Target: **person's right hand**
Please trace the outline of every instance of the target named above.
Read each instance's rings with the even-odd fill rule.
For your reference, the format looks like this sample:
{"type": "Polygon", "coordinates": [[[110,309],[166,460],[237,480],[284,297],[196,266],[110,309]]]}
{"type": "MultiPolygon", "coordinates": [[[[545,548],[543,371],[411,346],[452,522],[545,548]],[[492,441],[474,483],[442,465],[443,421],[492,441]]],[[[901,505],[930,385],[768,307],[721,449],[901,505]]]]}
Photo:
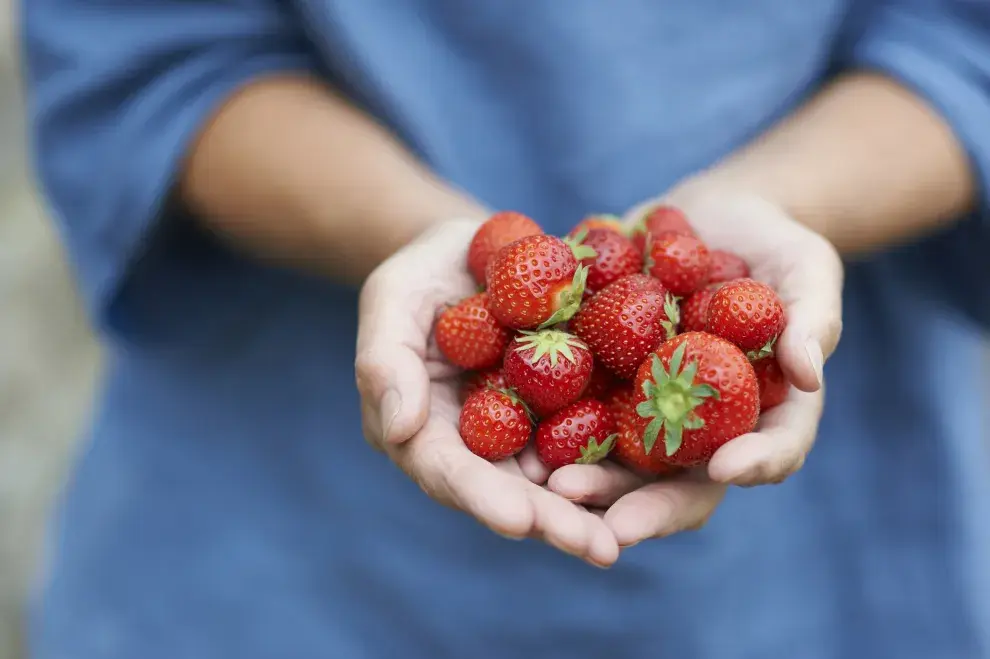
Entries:
{"type": "Polygon", "coordinates": [[[549,475],[531,447],[518,456],[494,465],[468,451],[460,436],[457,370],[445,364],[430,336],[436,315],[445,305],[471,295],[477,289],[466,269],[466,249],[479,223],[464,220],[439,223],[379,266],[368,279],[361,291],[356,376],[361,397],[364,434],[373,447],[383,451],[433,499],[469,514],[500,535],[515,538],[535,537],[597,566],[609,566],[618,559],[619,549],[614,535],[599,516],[542,487],[549,475]]]}

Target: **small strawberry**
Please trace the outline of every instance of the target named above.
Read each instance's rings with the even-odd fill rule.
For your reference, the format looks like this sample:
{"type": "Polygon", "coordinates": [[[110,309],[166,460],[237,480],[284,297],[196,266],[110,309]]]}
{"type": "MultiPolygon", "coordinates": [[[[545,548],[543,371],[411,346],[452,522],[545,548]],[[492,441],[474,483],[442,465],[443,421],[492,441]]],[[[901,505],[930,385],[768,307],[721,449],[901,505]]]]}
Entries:
{"type": "Polygon", "coordinates": [[[580,242],[581,246],[593,250],[594,255],[583,259],[582,264],[588,267],[586,290],[597,291],[624,276],[641,272],[643,267],[643,258],[631,240],[613,230],[593,229],[585,233],[579,232],[568,240],[580,242]]]}
{"type": "Polygon", "coordinates": [[[543,230],[537,223],[530,218],[520,213],[509,211],[503,211],[493,215],[480,226],[473,237],[468,250],[467,267],[472,276],[478,284],[485,285],[486,281],[485,274],[487,264],[497,253],[504,246],[526,236],[542,234],[543,230]]]}
{"type": "Polygon", "coordinates": [[[615,420],[617,435],[612,453],[612,457],[634,471],[643,474],[655,476],[672,475],[680,469],[665,462],[663,452],[658,450],[647,454],[644,449],[640,429],[640,418],[636,412],[635,393],[631,384],[624,383],[610,392],[603,401],[609,408],[615,420]]]}
{"type": "Polygon", "coordinates": [[[500,365],[497,367],[483,371],[479,371],[468,374],[462,383],[460,390],[460,396],[462,401],[467,399],[469,396],[477,391],[489,388],[498,389],[503,389],[508,388],[500,365]]]}
{"type": "Polygon", "coordinates": [[[708,283],[724,282],[737,279],[750,277],[750,270],[748,264],[739,256],[731,252],[723,250],[710,250],[711,260],[711,267],[708,279],[708,283]]]}
{"type": "Polygon", "coordinates": [[[635,379],[636,406],[645,452],[659,451],[670,464],[687,467],[707,463],[716,450],[732,439],[753,430],[759,415],[759,387],[753,367],[740,349],[724,339],[701,332],[693,332],[680,335],[660,346],[651,358],[644,361],[635,379]],[[659,448],[653,448],[659,439],[663,440],[659,448]]]}
{"type": "Polygon", "coordinates": [[[697,237],[669,232],[651,236],[646,257],[645,271],[662,282],[671,293],[680,297],[688,295],[699,289],[707,282],[711,265],[711,257],[706,246],[697,237]]]}
{"type": "Polygon", "coordinates": [[[480,457],[493,462],[508,458],[520,452],[529,442],[532,432],[532,424],[528,411],[522,401],[510,390],[483,389],[469,396],[461,411],[459,423],[460,435],[469,450],[480,457]]]}
{"type": "Polygon", "coordinates": [[[599,363],[595,362],[593,368],[591,377],[588,385],[583,395],[588,398],[592,398],[601,399],[617,385],[618,381],[610,371],[599,363]]]}
{"type": "Polygon", "coordinates": [[[569,464],[593,464],[606,457],[614,444],[615,436],[615,422],[609,409],[600,401],[588,398],[584,398],[559,410],[539,424],[536,433],[536,446],[539,457],[547,467],[554,470],[569,464]]]}
{"type": "Polygon", "coordinates": [[[639,252],[645,254],[647,242],[647,236],[658,236],[665,233],[674,233],[691,236],[695,236],[695,233],[684,213],[675,207],[669,206],[658,206],[643,215],[633,228],[631,236],[639,252]]]}
{"type": "Polygon", "coordinates": [[[524,237],[502,248],[493,260],[489,281],[490,307],[496,318],[505,326],[518,329],[530,329],[548,327],[570,319],[580,306],[583,296],[588,268],[578,263],[570,246],[561,239],[546,235],[524,237]]]}
{"type": "Polygon", "coordinates": [[[785,401],[790,386],[775,356],[769,356],[754,361],[753,365],[759,385],[761,413],[779,405],[785,401]]]}
{"type": "Polygon", "coordinates": [[[544,417],[573,402],[581,397],[590,380],[593,367],[592,354],[585,344],[570,334],[557,330],[543,330],[538,332],[522,332],[505,353],[503,372],[507,383],[538,417],[544,417]]]}
{"type": "Polygon", "coordinates": [[[642,361],[663,341],[676,335],[678,312],[676,301],[666,291],[660,282],[646,275],[637,274],[624,277],[606,287],[587,301],[570,323],[570,329],[590,347],[597,361],[621,379],[631,379],[642,361]]]}
{"type": "Polygon", "coordinates": [[[466,369],[484,369],[496,365],[501,360],[510,339],[510,333],[498,323],[490,312],[488,293],[479,293],[447,308],[440,316],[435,329],[435,337],[438,348],[448,361],[457,366],[466,369]]]}
{"type": "Polygon", "coordinates": [[[772,354],[774,342],[787,324],[782,302],[774,290],[766,284],[750,279],[740,279],[723,284],[715,293],[710,301],[706,331],[732,342],[755,359],[772,354]]]}
{"type": "Polygon", "coordinates": [[[712,297],[721,284],[716,283],[708,285],[689,296],[680,304],[680,328],[681,332],[698,331],[704,331],[707,324],[709,305],[712,297]]]}
{"type": "Polygon", "coordinates": [[[612,215],[604,214],[606,215],[592,215],[585,218],[574,227],[568,234],[569,237],[577,236],[581,231],[589,231],[599,229],[611,231],[619,234],[625,236],[626,232],[624,227],[619,217],[612,215]]]}

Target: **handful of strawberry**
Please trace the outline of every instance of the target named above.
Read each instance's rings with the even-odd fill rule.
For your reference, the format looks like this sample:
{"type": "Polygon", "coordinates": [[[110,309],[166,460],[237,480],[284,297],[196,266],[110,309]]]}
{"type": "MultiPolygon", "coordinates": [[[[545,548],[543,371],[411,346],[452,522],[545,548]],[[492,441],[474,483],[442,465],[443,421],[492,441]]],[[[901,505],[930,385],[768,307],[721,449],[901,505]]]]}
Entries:
{"type": "Polygon", "coordinates": [[[754,429],[761,412],[782,403],[789,386],[776,361],[774,346],[786,323],[782,302],[772,288],[750,278],[746,261],[729,252],[708,249],[679,210],[661,206],[628,232],[611,216],[585,218],[565,239],[545,234],[534,220],[514,212],[496,213],[480,227],[470,247],[466,266],[484,292],[453,303],[441,315],[434,330],[436,344],[451,364],[466,369],[459,431],[468,449],[493,462],[513,456],[533,440],[540,458],[550,469],[613,458],[638,472],[660,476],[707,463],[720,446],[754,429]]]}

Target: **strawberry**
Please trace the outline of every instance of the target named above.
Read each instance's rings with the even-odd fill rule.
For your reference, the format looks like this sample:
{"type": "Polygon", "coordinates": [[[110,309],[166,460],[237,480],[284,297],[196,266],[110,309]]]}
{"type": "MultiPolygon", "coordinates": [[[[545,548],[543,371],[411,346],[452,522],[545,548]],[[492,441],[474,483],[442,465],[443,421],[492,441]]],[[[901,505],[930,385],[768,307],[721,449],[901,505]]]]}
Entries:
{"type": "Polygon", "coordinates": [[[520,399],[510,390],[483,389],[472,394],[465,402],[460,415],[459,426],[461,437],[469,450],[480,457],[493,462],[508,458],[520,452],[528,443],[532,433],[532,425],[528,411],[520,399]]]}
{"type": "Polygon", "coordinates": [[[756,360],[753,364],[759,386],[761,412],[771,409],[783,403],[787,396],[790,385],[782,371],[778,361],[773,355],[756,360]]]}
{"type": "Polygon", "coordinates": [[[650,359],[644,360],[635,379],[636,411],[641,418],[638,424],[646,453],[658,450],[670,464],[687,467],[707,463],[715,451],[730,440],[753,430],[759,415],[759,387],[753,367],[740,349],[725,339],[701,332],[690,332],[676,337],[660,346],[650,359]],[[658,439],[662,439],[661,446],[655,448],[658,439]]]}
{"type": "Polygon", "coordinates": [[[715,292],[721,285],[720,283],[710,284],[687,297],[680,305],[680,328],[681,332],[696,331],[704,331],[707,324],[708,310],[711,299],[715,292]]]}
{"type": "Polygon", "coordinates": [[[774,343],[786,324],[785,314],[782,302],[774,290],[766,284],[750,279],[740,279],[723,284],[715,293],[710,301],[706,331],[732,342],[755,359],[772,354],[774,343]]]}
{"type": "Polygon", "coordinates": [[[618,382],[613,374],[606,368],[599,363],[595,361],[589,383],[584,393],[584,397],[601,399],[616,386],[618,382]]]}
{"type": "Polygon", "coordinates": [[[646,258],[645,271],[662,282],[672,294],[683,297],[699,289],[707,282],[711,266],[711,257],[706,246],[697,237],[669,232],[651,237],[646,258]]]}
{"type": "Polygon", "coordinates": [[[604,214],[606,215],[591,215],[586,217],[573,228],[568,234],[569,237],[577,236],[581,231],[589,231],[598,229],[611,231],[626,236],[626,231],[619,217],[612,215],[604,214]]]}
{"type": "Polygon", "coordinates": [[[536,433],[536,448],[539,456],[546,466],[554,470],[569,464],[593,464],[606,457],[614,444],[615,437],[615,421],[607,406],[598,400],[584,398],[559,410],[539,424],[536,433]]]}
{"type": "Polygon", "coordinates": [[[486,285],[485,273],[486,267],[502,247],[526,236],[542,234],[543,230],[534,220],[520,213],[509,211],[503,211],[493,215],[480,226],[473,237],[468,250],[467,267],[472,276],[479,285],[486,285]]]}
{"type": "Polygon", "coordinates": [[[479,293],[447,308],[440,316],[435,329],[435,337],[438,348],[448,361],[457,366],[466,369],[484,369],[496,365],[501,360],[510,339],[510,333],[495,320],[489,309],[489,297],[487,293],[479,293]]]}
{"type": "Polygon", "coordinates": [[[578,263],[570,246],[561,239],[546,235],[524,237],[501,249],[492,263],[489,281],[490,306],[495,317],[505,326],[518,329],[530,329],[547,327],[570,319],[581,305],[588,268],[578,263]]]}
{"type": "Polygon", "coordinates": [[[506,381],[529,406],[538,417],[544,417],[579,399],[589,383],[593,367],[592,354],[585,344],[570,334],[557,330],[543,330],[538,332],[522,332],[505,353],[503,370],[506,381]]]}
{"type": "Polygon", "coordinates": [[[632,238],[638,250],[641,254],[646,252],[647,236],[658,236],[665,233],[674,233],[691,236],[695,236],[695,233],[684,213],[675,207],[669,206],[658,206],[649,211],[641,217],[632,230],[632,238]]]}
{"type": "Polygon", "coordinates": [[[666,339],[675,335],[678,318],[677,304],[659,281],[641,273],[624,277],[611,284],[588,300],[570,323],[570,329],[590,347],[597,361],[621,379],[631,379],[644,358],[666,339]]]}
{"type": "Polygon", "coordinates": [[[592,229],[588,231],[575,233],[569,240],[580,242],[581,246],[593,250],[594,255],[583,259],[582,264],[588,267],[586,290],[597,291],[624,276],[641,272],[643,265],[642,256],[630,239],[614,231],[605,229],[592,229]]]}
{"type": "Polygon", "coordinates": [[[724,282],[737,279],[750,277],[750,269],[746,262],[739,256],[731,252],[723,250],[710,250],[711,260],[711,267],[708,279],[708,283],[724,282]]]}
{"type": "Polygon", "coordinates": [[[503,373],[500,366],[488,370],[471,373],[463,380],[460,390],[460,396],[462,401],[467,399],[469,396],[477,391],[488,388],[499,389],[503,389],[508,388],[503,373]]]}
{"type": "Polygon", "coordinates": [[[612,457],[634,471],[647,475],[660,476],[676,473],[679,469],[665,462],[662,451],[654,451],[649,454],[645,452],[639,428],[640,418],[636,412],[635,393],[631,384],[625,383],[610,392],[603,401],[609,408],[615,420],[617,435],[612,453],[612,457]]]}

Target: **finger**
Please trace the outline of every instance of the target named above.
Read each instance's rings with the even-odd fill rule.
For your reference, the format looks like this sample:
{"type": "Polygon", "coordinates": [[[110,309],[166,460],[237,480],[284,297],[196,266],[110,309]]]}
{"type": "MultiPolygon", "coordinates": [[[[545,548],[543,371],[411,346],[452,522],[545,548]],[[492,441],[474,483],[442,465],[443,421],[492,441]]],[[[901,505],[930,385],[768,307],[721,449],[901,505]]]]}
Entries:
{"type": "Polygon", "coordinates": [[[557,470],[549,477],[548,486],[550,490],[573,502],[596,507],[609,507],[622,496],[642,486],[647,481],[622,466],[607,461],[596,464],[588,465],[578,464],[568,465],[557,470]]]}
{"type": "Polygon", "coordinates": [[[355,364],[356,382],[363,401],[367,403],[367,414],[378,418],[374,426],[380,434],[380,441],[393,443],[405,441],[415,434],[425,423],[429,410],[429,392],[430,378],[422,359],[413,349],[402,343],[376,342],[358,354],[355,364]]]}
{"type": "Polygon", "coordinates": [[[534,445],[530,444],[516,457],[522,474],[529,480],[535,484],[542,485],[546,482],[551,473],[549,468],[540,459],[534,445]]]}
{"type": "Polygon", "coordinates": [[[563,499],[556,494],[532,484],[527,484],[535,512],[535,522],[532,534],[549,544],[600,567],[608,567],[618,559],[619,547],[613,534],[601,518],[563,499]]]}
{"type": "Polygon", "coordinates": [[[823,383],[823,364],[836,348],[842,332],[842,301],[843,269],[836,251],[823,239],[810,233],[802,242],[801,257],[777,282],[777,290],[786,307],[787,325],[777,344],[777,355],[784,373],[795,386],[806,392],[817,391],[823,383]]]}
{"type": "Polygon", "coordinates": [[[719,449],[712,458],[708,466],[708,475],[715,482],[747,486],[781,482],[801,468],[814,443],[823,406],[824,392],[807,393],[791,388],[788,398],[785,402],[762,415],[756,432],[747,434],[732,440],[719,449]]]}
{"type": "Polygon", "coordinates": [[[614,534],[619,546],[628,547],[649,538],[663,537],[682,531],[699,529],[705,524],[724,496],[726,489],[725,485],[690,477],[684,476],[677,479],[652,483],[622,497],[606,512],[604,520],[614,534]]]}

